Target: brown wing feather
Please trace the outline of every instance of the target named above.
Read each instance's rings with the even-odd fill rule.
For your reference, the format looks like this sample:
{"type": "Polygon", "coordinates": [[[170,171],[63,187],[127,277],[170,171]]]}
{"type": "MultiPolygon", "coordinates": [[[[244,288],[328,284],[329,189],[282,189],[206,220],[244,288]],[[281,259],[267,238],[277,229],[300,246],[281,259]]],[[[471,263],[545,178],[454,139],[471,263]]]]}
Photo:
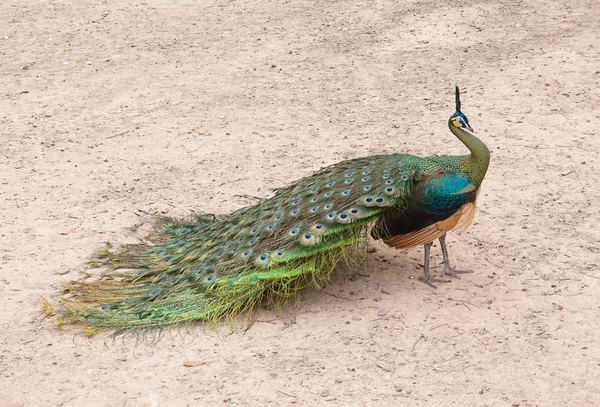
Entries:
{"type": "Polygon", "coordinates": [[[458,232],[456,233],[461,233],[465,231],[471,224],[474,218],[476,207],[475,202],[471,202],[464,205],[460,208],[461,215],[457,223],[452,230],[458,232]]]}
{"type": "Polygon", "coordinates": [[[476,206],[475,201],[465,204],[447,219],[437,222],[422,229],[417,231],[394,236],[383,241],[389,246],[396,248],[407,248],[415,246],[427,244],[441,237],[450,230],[460,233],[467,229],[471,224],[474,217],[476,206]]]}

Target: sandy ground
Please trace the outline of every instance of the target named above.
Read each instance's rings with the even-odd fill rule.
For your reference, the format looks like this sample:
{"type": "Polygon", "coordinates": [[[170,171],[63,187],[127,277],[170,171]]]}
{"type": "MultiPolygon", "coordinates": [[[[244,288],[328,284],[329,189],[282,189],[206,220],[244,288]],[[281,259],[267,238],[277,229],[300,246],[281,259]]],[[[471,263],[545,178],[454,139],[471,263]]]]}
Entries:
{"type": "MultiPolygon", "coordinates": [[[[9,406],[550,406],[591,406],[600,403],[600,214],[599,106],[600,98],[600,6],[596,0],[456,1],[451,7],[440,1],[149,1],[144,2],[3,0],[0,6],[0,329],[0,406],[9,406]],[[434,290],[414,279],[421,273],[422,247],[398,253],[379,244],[356,280],[348,280],[342,269],[325,291],[305,292],[302,303],[279,313],[264,309],[250,331],[224,335],[194,327],[187,332],[176,331],[153,344],[85,336],[75,329],[58,330],[54,321],[40,318],[43,297],[56,302],[60,286],[88,271],[86,260],[103,241],[131,242],[142,236],[150,213],[184,216],[193,211],[224,213],[252,202],[240,195],[269,196],[273,189],[342,159],[382,153],[461,154],[466,150],[445,128],[453,107],[453,84],[463,87],[463,109],[493,154],[474,225],[464,235],[448,237],[453,263],[477,271],[434,290]],[[189,360],[207,362],[201,367],[184,367],[189,360]]],[[[442,256],[436,246],[433,260],[438,266],[442,256]]]]}

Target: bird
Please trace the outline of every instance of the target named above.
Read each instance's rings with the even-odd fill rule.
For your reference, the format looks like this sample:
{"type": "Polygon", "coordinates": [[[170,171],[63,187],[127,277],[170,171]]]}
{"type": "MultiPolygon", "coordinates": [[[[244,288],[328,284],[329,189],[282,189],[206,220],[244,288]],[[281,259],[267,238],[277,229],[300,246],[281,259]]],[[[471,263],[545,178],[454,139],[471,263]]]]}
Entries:
{"type": "Polygon", "coordinates": [[[467,117],[461,110],[460,89],[455,87],[455,111],[448,120],[449,129],[470,151],[469,155],[421,157],[407,154],[376,155],[343,161],[326,167],[285,187],[274,190],[274,195],[225,215],[196,215],[191,219],[162,218],[155,232],[139,243],[114,248],[110,245],[97,256],[93,264],[106,267],[100,279],[73,281],[65,286],[57,321],[59,326],[70,324],[80,326],[90,335],[100,332],[111,332],[116,335],[132,332],[155,332],[200,321],[211,323],[234,319],[244,312],[249,319],[260,304],[278,306],[295,297],[298,291],[306,287],[322,288],[328,283],[337,264],[361,265],[371,237],[397,249],[424,245],[424,259],[422,281],[434,287],[433,283],[444,280],[431,278],[429,260],[432,243],[439,240],[443,256],[443,275],[454,275],[466,270],[454,270],[450,265],[445,237],[448,231],[463,231],[472,224],[478,191],[489,167],[490,153],[485,144],[476,137],[467,117]]]}

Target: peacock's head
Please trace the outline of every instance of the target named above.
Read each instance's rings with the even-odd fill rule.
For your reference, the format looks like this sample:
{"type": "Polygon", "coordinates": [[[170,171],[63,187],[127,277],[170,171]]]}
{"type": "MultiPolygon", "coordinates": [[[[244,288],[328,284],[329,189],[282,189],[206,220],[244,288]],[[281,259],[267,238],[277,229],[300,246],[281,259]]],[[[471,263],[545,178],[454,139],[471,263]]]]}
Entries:
{"type": "Polygon", "coordinates": [[[460,109],[461,105],[460,98],[460,92],[458,86],[456,86],[455,94],[456,106],[456,110],[452,116],[450,117],[449,122],[454,126],[463,130],[466,130],[472,133],[473,130],[469,123],[468,118],[462,113],[460,109]]]}

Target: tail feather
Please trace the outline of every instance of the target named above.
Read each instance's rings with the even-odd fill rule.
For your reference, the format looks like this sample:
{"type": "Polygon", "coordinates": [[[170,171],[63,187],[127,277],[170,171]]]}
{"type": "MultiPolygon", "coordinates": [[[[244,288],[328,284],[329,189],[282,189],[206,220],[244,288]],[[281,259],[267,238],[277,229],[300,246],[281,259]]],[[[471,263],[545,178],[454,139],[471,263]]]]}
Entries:
{"type": "Polygon", "coordinates": [[[363,256],[370,225],[388,210],[403,207],[411,190],[415,171],[402,163],[409,156],[393,155],[344,162],[326,168],[285,188],[278,190],[272,198],[261,200],[258,204],[241,209],[223,217],[199,216],[187,221],[169,219],[144,242],[119,248],[116,253],[110,246],[102,252],[100,264],[112,268],[98,281],[73,283],[69,288],[69,296],[64,300],[61,321],[85,326],[87,332],[112,331],[117,334],[127,331],[152,331],[199,320],[211,322],[234,317],[243,312],[251,314],[256,305],[264,301],[277,305],[284,303],[306,286],[321,288],[327,283],[336,264],[343,259],[349,263],[358,263],[363,256]]]}

